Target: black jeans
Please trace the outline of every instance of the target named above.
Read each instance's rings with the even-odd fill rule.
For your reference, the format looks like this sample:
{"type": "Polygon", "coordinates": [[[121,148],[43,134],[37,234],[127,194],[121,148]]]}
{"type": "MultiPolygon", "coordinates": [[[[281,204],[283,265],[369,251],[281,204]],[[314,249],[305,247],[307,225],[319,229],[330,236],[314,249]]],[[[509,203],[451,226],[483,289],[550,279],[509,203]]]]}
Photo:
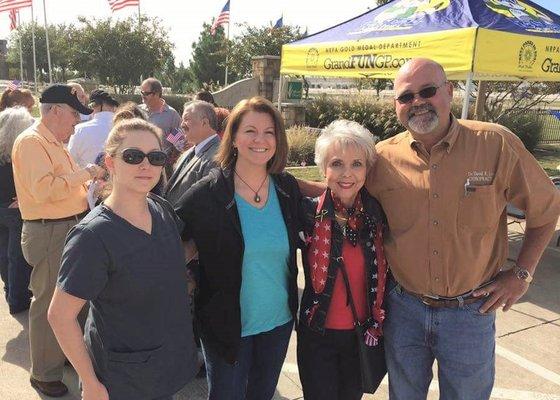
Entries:
{"type": "Polygon", "coordinates": [[[10,313],[13,314],[23,311],[29,308],[31,296],[31,292],[28,288],[32,269],[25,260],[22,253],[21,242],[21,237],[22,221],[20,212],[18,208],[14,208],[0,207],[0,274],[4,284],[5,297],[9,306],[10,313]]]}
{"type": "Polygon", "coordinates": [[[326,329],[324,335],[311,331],[301,323],[298,329],[297,353],[299,373],[305,400],[349,400],[360,399],[363,395],[361,380],[359,357],[356,336],[353,330],[334,330],[326,329]]]}

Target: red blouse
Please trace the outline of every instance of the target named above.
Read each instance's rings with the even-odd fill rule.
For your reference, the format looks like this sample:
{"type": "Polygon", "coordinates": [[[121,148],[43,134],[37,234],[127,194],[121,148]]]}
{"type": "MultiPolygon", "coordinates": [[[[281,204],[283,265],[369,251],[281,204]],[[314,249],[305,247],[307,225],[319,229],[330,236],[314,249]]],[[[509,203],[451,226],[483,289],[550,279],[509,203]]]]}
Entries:
{"type": "MultiPolygon", "coordinates": [[[[342,254],[345,266],[348,276],[354,302],[360,323],[367,319],[367,302],[366,271],[365,260],[360,243],[355,247],[345,238],[343,242],[342,254]]],[[[354,320],[347,294],[343,276],[341,271],[339,270],[336,277],[331,300],[325,324],[325,328],[330,329],[352,329],[354,325],[354,320]]]]}

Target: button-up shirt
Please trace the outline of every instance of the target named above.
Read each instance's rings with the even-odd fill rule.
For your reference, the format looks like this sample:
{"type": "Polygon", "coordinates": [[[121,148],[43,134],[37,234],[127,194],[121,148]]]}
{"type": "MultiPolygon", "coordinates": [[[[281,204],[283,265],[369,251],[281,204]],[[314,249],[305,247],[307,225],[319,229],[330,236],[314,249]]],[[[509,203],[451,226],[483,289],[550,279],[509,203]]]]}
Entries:
{"type": "Polygon", "coordinates": [[[106,140],[113,124],[112,121],[114,113],[109,111],[103,111],[94,114],[91,120],[78,124],[75,128],[75,132],[71,137],[68,144],[68,149],[74,160],[80,167],[85,168],[89,163],[93,163],[98,155],[103,151],[106,140]]]}
{"type": "Polygon", "coordinates": [[[515,135],[502,126],[478,121],[457,120],[453,118],[448,134],[429,151],[407,131],[376,145],[379,157],[375,170],[368,176],[367,189],[379,200],[387,214],[390,234],[386,242],[386,255],[395,279],[406,289],[420,294],[455,296],[473,289],[495,276],[506,260],[508,248],[506,204],[510,203],[525,211],[527,228],[538,227],[556,220],[560,212],[560,193],[533,157],[515,135]]]}
{"type": "Polygon", "coordinates": [[[14,179],[20,210],[24,220],[64,218],[84,212],[87,208],[87,189],[85,184],[90,178],[89,172],[79,168],[63,145],[44,124],[38,121],[17,137],[12,152],[12,161],[14,173],[14,179]]]}

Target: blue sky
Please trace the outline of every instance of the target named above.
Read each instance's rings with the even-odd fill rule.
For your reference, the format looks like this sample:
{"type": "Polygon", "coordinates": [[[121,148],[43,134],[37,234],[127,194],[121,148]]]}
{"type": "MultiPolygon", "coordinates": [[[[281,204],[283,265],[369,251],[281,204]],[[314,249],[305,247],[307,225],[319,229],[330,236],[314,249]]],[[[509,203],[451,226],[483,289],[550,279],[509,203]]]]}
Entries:
{"type": "Polygon", "coordinates": [[[560,0],[531,0],[535,3],[559,15],[560,15],[560,0]]]}

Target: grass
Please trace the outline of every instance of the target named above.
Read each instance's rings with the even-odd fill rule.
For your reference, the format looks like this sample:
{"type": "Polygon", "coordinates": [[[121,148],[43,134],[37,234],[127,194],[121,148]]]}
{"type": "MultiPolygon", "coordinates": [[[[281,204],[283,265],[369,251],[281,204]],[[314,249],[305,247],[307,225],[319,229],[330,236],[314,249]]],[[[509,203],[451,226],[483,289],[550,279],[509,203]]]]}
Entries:
{"type": "Polygon", "coordinates": [[[297,178],[310,181],[323,181],[323,177],[317,166],[309,166],[307,167],[290,167],[286,168],[287,171],[297,178]]]}
{"type": "MultiPolygon", "coordinates": [[[[534,155],[541,166],[549,176],[560,176],[560,170],[556,168],[560,167],[560,144],[540,144],[534,152],[534,155]]],[[[323,177],[317,166],[310,166],[306,167],[291,167],[286,169],[297,178],[313,181],[322,181],[323,177]]]]}

